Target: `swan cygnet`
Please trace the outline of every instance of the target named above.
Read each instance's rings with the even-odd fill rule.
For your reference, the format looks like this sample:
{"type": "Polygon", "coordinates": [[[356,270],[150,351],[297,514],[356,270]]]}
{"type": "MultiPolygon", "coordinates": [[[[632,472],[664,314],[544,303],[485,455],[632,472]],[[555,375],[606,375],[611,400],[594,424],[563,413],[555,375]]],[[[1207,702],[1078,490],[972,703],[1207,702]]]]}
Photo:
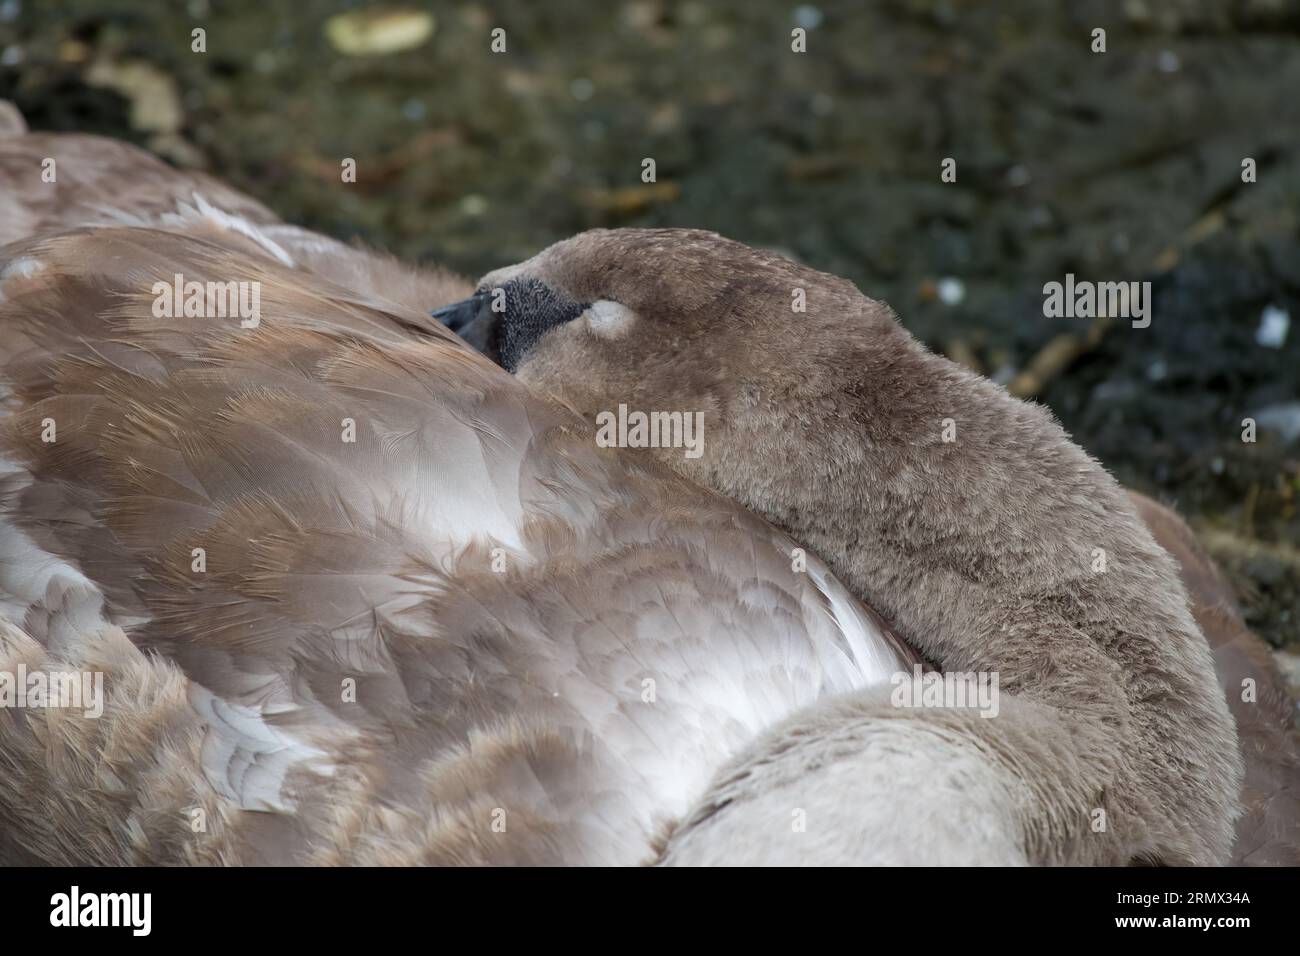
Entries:
{"type": "Polygon", "coordinates": [[[888,689],[870,689],[810,708],[770,731],[716,780],[713,792],[665,844],[665,861],[760,863],[791,858],[797,844],[807,861],[1216,864],[1229,860],[1243,770],[1233,722],[1173,560],[1155,542],[1123,488],[1067,435],[1046,408],[1014,399],[1003,388],[926,349],[906,332],[887,305],[864,296],[849,282],[704,231],[680,229],[594,230],[556,244],[526,262],[488,274],[472,298],[434,313],[528,385],[579,412],[591,425],[631,411],[704,413],[701,454],[661,446],[643,452],[764,516],[825,559],[851,589],[944,672],[996,672],[1002,697],[993,718],[969,707],[895,707],[888,689]],[[791,808],[802,809],[819,838],[791,832],[791,808]]]}
{"type": "Polygon", "coordinates": [[[428,317],[426,307],[467,295],[473,288],[284,224],[251,200],[105,139],[37,134],[0,137],[0,680],[0,862],[38,864],[609,864],[653,861],[661,836],[701,798],[715,772],[768,727],[826,697],[880,683],[915,660],[814,556],[794,567],[795,542],[752,513],[648,460],[594,448],[580,419],[530,391],[428,317]],[[224,312],[157,309],[178,275],[202,288],[257,282],[259,318],[249,325],[224,312]],[[15,678],[23,674],[102,680],[74,707],[14,703],[15,678]],[[58,183],[35,185],[44,156],[58,159],[58,183]]]}

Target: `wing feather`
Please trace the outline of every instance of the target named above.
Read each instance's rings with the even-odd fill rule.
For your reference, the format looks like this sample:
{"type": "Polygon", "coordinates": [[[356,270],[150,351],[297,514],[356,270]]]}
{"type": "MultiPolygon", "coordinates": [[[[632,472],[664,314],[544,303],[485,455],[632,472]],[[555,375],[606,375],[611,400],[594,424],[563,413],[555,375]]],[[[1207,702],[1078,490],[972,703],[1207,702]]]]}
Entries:
{"type": "MultiPolygon", "coordinates": [[[[880,627],[813,558],[806,574],[790,568],[791,541],[751,515],[645,461],[597,447],[584,423],[543,402],[443,331],[417,332],[421,318],[390,301],[333,285],[260,252],[168,231],[100,227],[18,243],[0,254],[36,264],[5,284],[0,309],[0,377],[10,390],[0,447],[13,463],[0,502],[0,591],[9,623],[47,641],[44,652],[75,660],[79,642],[117,628],[144,662],[182,681],[195,744],[172,769],[193,775],[230,821],[220,855],[245,859],[254,834],[276,859],[321,862],[634,862],[649,857],[656,832],[702,792],[715,768],[758,732],[816,698],[884,679],[902,661],[880,627]],[[262,322],[253,330],[229,319],[154,317],[151,284],[179,273],[200,281],[261,281],[262,322]],[[57,421],[58,441],[41,440],[44,420],[57,421]]],[[[126,859],[177,860],[177,841],[123,850],[126,859]]],[[[183,832],[186,806],[179,796],[169,812],[183,832]]],[[[0,735],[0,754],[23,750],[0,735]]]]}

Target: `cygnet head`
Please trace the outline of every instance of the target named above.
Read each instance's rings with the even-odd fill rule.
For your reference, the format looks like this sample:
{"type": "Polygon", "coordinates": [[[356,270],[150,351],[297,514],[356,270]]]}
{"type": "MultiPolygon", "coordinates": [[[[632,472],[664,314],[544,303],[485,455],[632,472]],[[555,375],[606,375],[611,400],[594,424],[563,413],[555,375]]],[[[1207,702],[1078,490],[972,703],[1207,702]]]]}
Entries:
{"type": "MultiPolygon", "coordinates": [[[[592,230],[557,243],[523,263],[493,271],[481,280],[473,297],[434,313],[470,343],[535,389],[560,400],[589,419],[624,405],[633,412],[702,413],[707,436],[702,460],[692,461],[671,447],[652,452],[673,466],[725,488],[728,448],[744,448],[750,461],[766,447],[776,453],[793,428],[803,441],[827,423],[820,415],[844,415],[844,400],[862,392],[872,373],[914,347],[885,304],[866,298],[850,282],[806,267],[774,252],[754,249],[711,232],[689,229],[592,230]]],[[[888,389],[871,402],[891,401],[888,389]]]]}

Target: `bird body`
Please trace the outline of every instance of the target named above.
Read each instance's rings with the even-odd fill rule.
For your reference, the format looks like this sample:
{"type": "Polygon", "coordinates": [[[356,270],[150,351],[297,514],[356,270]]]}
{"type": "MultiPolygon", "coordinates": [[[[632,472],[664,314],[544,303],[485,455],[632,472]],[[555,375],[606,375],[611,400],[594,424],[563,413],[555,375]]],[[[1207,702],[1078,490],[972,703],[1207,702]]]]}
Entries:
{"type": "Polygon", "coordinates": [[[1197,541],[1189,526],[1171,509],[1137,493],[1130,493],[1136,509],[1158,542],[1176,561],[1190,600],[1192,613],[1211,648],[1220,685],[1236,724],[1245,773],[1241,799],[1244,813],[1236,821],[1231,865],[1300,865],[1300,731],[1296,723],[1296,702],[1266,643],[1247,629],[1230,586],[1197,541]]]}
{"type": "Polygon", "coordinates": [[[1238,795],[1238,748],[1213,666],[1230,694],[1244,673],[1267,689],[1268,714],[1233,705],[1248,771],[1236,851],[1252,862],[1276,861],[1294,849],[1295,738],[1279,716],[1290,702],[1175,516],[1129,498],[1040,411],[928,356],[848,284],[692,231],[599,233],[487,278],[473,302],[474,340],[518,377],[488,363],[425,313],[473,292],[464,281],[287,225],[255,201],[110,140],[25,133],[0,110],[0,665],[0,673],[101,676],[102,715],[68,707],[0,708],[0,861],[34,863],[856,863],[1225,862],[1238,795]],[[891,705],[891,681],[919,660],[897,630],[950,674],[994,670],[1002,677],[999,712],[891,705]],[[703,415],[698,455],[599,439],[598,414],[629,409],[703,415]],[[483,319],[487,292],[516,284],[533,313],[517,326],[483,319]],[[795,283],[828,328],[792,323],[768,307],[795,283]],[[249,296],[221,316],[207,294],[233,284],[249,296]],[[659,312],[692,319],[648,339],[659,312]],[[58,181],[40,183],[42,159],[56,160],[58,181]],[[1093,571],[1093,548],[1104,548],[1112,570],[1093,571]]]}
{"type": "MultiPolygon", "coordinates": [[[[6,388],[0,438],[6,460],[0,492],[0,670],[102,674],[103,716],[56,708],[0,711],[0,860],[51,863],[637,863],[651,858],[659,835],[703,793],[714,770],[763,728],[821,697],[877,683],[911,659],[815,558],[793,571],[794,541],[734,504],[621,449],[599,449],[573,415],[536,396],[402,300],[417,295],[425,307],[455,297],[455,282],[219,205],[144,163],[158,179],[148,201],[106,211],[92,179],[80,180],[56,137],[0,140],[0,162],[7,175],[48,151],[68,175],[24,222],[43,230],[0,249],[0,377],[6,388]],[[179,275],[195,283],[258,282],[261,322],[248,328],[235,316],[155,315],[155,286],[179,275]]],[[[108,145],[94,154],[126,168],[131,151],[108,145]]]]}
{"type": "MultiPolygon", "coordinates": [[[[887,306],[864,296],[848,282],[698,229],[624,229],[587,232],[482,278],[476,295],[502,292],[507,308],[474,319],[488,352],[530,386],[589,417],[617,402],[640,408],[703,411],[709,439],[696,459],[651,449],[658,461],[762,514],[826,560],[849,588],[942,671],[997,674],[1003,694],[995,720],[968,708],[899,708],[879,689],[821,703],[789,719],[729,765],[717,792],[693,814],[665,848],[667,861],[771,862],[788,857],[801,842],[760,824],[774,800],[819,799],[836,832],[854,832],[865,858],[1056,863],[1220,864],[1231,859],[1242,763],[1235,726],[1173,560],[1153,539],[1130,499],[1103,467],[1074,444],[1048,412],[926,350],[903,329],[887,306]],[[589,316],[594,303],[615,303],[626,313],[614,341],[589,316]],[[827,766],[847,774],[833,786],[812,771],[827,766]],[[978,841],[962,836],[972,819],[984,828],[978,841]],[[854,817],[862,804],[878,811],[854,817]]],[[[821,862],[833,862],[837,849],[828,839],[821,862]]],[[[463,313],[455,305],[442,313],[455,323],[463,313]]],[[[1287,787],[1297,785],[1293,754],[1287,787]]]]}

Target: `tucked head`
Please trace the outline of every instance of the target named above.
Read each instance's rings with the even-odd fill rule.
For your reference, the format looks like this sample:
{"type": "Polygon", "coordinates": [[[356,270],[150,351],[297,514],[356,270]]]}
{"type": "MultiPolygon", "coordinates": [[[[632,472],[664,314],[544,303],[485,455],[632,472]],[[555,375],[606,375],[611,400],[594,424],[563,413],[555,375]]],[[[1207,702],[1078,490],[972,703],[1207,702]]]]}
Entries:
{"type": "Polygon", "coordinates": [[[863,358],[883,337],[899,334],[888,307],[863,297],[851,283],[800,265],[775,253],[754,249],[706,231],[682,229],[593,230],[551,246],[530,260],[485,275],[473,297],[434,313],[476,347],[523,380],[589,415],[622,403],[648,410],[702,411],[717,425],[770,403],[840,388],[863,375],[863,358]]]}

